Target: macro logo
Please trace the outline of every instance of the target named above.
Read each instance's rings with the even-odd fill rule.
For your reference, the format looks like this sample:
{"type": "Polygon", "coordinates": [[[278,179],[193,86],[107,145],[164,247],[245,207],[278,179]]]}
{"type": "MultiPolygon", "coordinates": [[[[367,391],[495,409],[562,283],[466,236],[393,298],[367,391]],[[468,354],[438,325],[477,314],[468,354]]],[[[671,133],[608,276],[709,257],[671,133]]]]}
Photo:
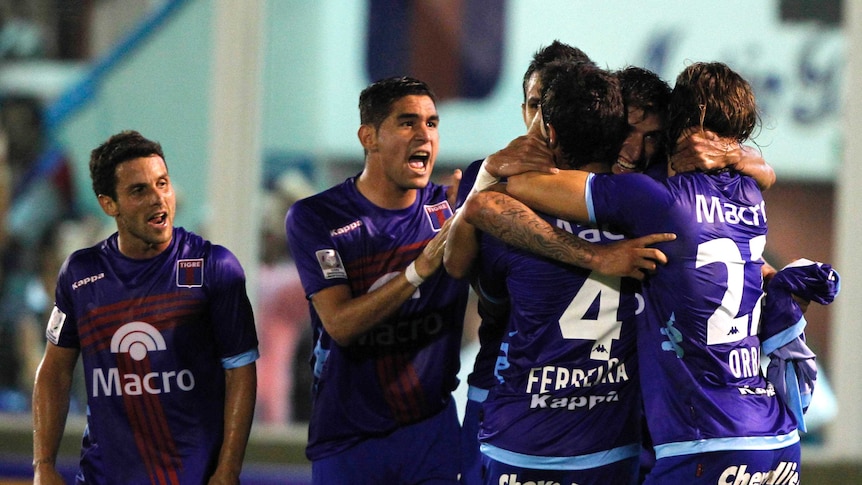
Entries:
{"type": "Polygon", "coordinates": [[[113,335],[110,348],[112,353],[128,353],[133,360],[140,361],[144,359],[150,351],[160,351],[166,349],[166,342],[160,332],[153,326],[144,322],[136,321],[124,325],[113,335]]]}
{"type": "Polygon", "coordinates": [[[93,369],[92,382],[93,388],[92,393],[93,397],[106,396],[131,396],[147,394],[159,394],[177,391],[189,391],[195,388],[194,374],[188,369],[157,372],[149,371],[148,364],[144,361],[150,352],[164,351],[167,347],[165,339],[155,327],[145,322],[136,321],[124,325],[117,330],[111,339],[110,350],[112,354],[127,354],[134,362],[143,362],[124,369],[122,374],[118,367],[106,368],[97,367],[93,369]]]}

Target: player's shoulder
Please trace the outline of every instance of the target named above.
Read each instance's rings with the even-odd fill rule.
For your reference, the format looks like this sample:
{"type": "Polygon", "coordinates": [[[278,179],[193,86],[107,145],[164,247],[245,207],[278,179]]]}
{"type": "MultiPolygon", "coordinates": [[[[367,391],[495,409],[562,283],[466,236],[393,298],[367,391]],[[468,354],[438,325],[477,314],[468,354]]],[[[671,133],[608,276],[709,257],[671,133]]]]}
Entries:
{"type": "Polygon", "coordinates": [[[354,198],[355,188],[354,176],[342,182],[310,196],[295,201],[288,210],[288,218],[291,214],[295,215],[313,214],[339,207],[349,205],[354,198]]]}
{"type": "MultiPolygon", "coordinates": [[[[107,256],[111,254],[112,250],[111,247],[116,248],[117,233],[114,233],[113,235],[91,246],[77,249],[68,255],[63,266],[64,269],[70,266],[85,265],[91,264],[95,261],[107,256]]],[[[118,251],[115,249],[112,251],[118,251]]]]}

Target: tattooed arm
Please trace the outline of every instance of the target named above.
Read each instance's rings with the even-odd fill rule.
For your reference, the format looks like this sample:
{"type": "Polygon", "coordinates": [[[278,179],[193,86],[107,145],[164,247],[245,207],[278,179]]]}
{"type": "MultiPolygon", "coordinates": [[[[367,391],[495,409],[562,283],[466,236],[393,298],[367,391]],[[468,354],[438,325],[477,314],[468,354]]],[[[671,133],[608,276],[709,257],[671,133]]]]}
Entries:
{"type": "Polygon", "coordinates": [[[533,212],[530,208],[501,191],[490,190],[475,194],[467,201],[462,209],[465,220],[477,228],[511,245],[557,261],[615,276],[627,276],[642,280],[646,273],[654,271],[658,265],[668,262],[662,251],[645,246],[675,239],[674,234],[655,234],[607,245],[592,244],[572,234],[553,226],[533,212]]]}

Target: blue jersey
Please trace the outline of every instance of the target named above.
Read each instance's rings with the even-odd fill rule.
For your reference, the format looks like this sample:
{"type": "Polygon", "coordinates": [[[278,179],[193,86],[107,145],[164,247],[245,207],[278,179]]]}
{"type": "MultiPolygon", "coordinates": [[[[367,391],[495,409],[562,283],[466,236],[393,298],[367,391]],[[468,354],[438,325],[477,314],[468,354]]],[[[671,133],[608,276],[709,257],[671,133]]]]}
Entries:
{"type": "Polygon", "coordinates": [[[798,441],[795,421],[762,374],[758,331],[762,294],[761,258],[766,242],[767,224],[764,199],[753,179],[729,172],[712,175],[699,173],[681,174],[659,182],[639,174],[611,176],[590,175],[587,187],[587,204],[593,221],[616,224],[634,237],[659,232],[674,232],[678,237],[675,241],[659,245],[670,261],[642,286],[648,304],[637,334],[646,417],[658,457],[736,449],[778,449],[798,441]]]}
{"type": "MultiPolygon", "coordinates": [[[[366,438],[384,436],[400,426],[420,421],[440,412],[446,407],[457,384],[461,336],[469,283],[451,278],[441,269],[425,281],[395,315],[369,331],[348,347],[339,346],[326,332],[314,307],[310,304],[314,340],[313,371],[313,403],[306,454],[311,461],[337,453],[366,438]]],[[[349,285],[354,298],[366,294],[398,275],[414,260],[452,214],[444,186],[433,184],[419,190],[414,205],[399,211],[378,208],[358,192],[354,177],[332,188],[294,204],[287,215],[287,236],[307,297],[334,285],[349,285]]]]}
{"type": "MultiPolygon", "coordinates": [[[[600,275],[507,246],[489,236],[483,236],[482,257],[490,270],[506,281],[511,303],[511,314],[497,372],[502,383],[492,388],[483,406],[484,416],[479,437],[483,453],[500,462],[535,469],[591,469],[640,455],[640,405],[635,335],[635,315],[644,309],[636,281],[600,275]]],[[[591,242],[606,243],[623,237],[593,227],[583,226],[547,217],[548,222],[591,242]]]]}
{"type": "Polygon", "coordinates": [[[74,252],[62,266],[57,283],[55,308],[47,330],[48,339],[56,345],[80,349],[88,394],[88,420],[81,457],[81,471],[87,483],[172,484],[203,484],[214,471],[223,437],[225,369],[249,364],[257,358],[257,340],[251,306],[247,297],[243,269],[231,252],[181,228],[175,228],[169,248],[150,259],[130,259],[119,253],[116,233],[96,246],[74,252]]]}

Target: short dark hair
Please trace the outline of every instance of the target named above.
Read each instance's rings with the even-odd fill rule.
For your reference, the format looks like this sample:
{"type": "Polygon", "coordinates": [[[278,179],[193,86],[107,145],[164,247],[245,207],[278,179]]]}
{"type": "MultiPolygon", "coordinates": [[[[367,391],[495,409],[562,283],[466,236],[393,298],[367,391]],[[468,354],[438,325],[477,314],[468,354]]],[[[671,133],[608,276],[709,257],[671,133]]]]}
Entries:
{"type": "Polygon", "coordinates": [[[700,126],[721,136],[743,142],[752,135],[760,120],[753,90],[748,82],[723,62],[698,62],[686,67],[678,76],[671,95],[668,117],[668,130],[669,140],[672,146],[684,129],[694,126],[700,126]]]}
{"type": "Polygon", "coordinates": [[[163,150],[159,143],[146,138],[136,131],[126,130],[112,136],[99,146],[91,151],[89,167],[93,190],[97,197],[104,194],[115,200],[117,196],[116,185],[116,167],[122,163],[138,158],[158,155],[164,160],[163,150]]]}
{"type": "Polygon", "coordinates": [[[587,63],[553,62],[543,69],[542,111],[543,121],[554,126],[562,151],[571,168],[578,168],[588,163],[599,162],[610,165],[615,161],[629,128],[618,78],[609,72],[587,63]]]}
{"type": "Polygon", "coordinates": [[[392,105],[401,98],[411,95],[422,95],[430,97],[436,106],[437,101],[436,96],[427,84],[417,79],[406,76],[402,77],[392,77],[376,81],[362,91],[359,98],[360,123],[378,128],[391,112],[392,105]]]}
{"type": "Polygon", "coordinates": [[[541,70],[550,63],[556,61],[585,62],[585,63],[594,64],[587,54],[580,49],[567,44],[563,43],[558,40],[554,40],[550,45],[541,48],[535,52],[531,61],[524,75],[522,85],[522,91],[526,101],[526,91],[529,80],[533,73],[541,70]]]}
{"type": "Polygon", "coordinates": [[[617,75],[620,80],[620,85],[624,101],[627,107],[634,107],[642,109],[646,112],[658,114],[664,121],[670,101],[671,91],[669,84],[652,71],[637,66],[628,66],[619,71],[617,75]]]}
{"type": "Polygon", "coordinates": [[[669,84],[652,71],[637,66],[628,66],[617,72],[617,76],[619,79],[624,102],[627,108],[633,107],[643,110],[644,116],[655,115],[659,118],[663,135],[657,141],[656,153],[652,159],[659,160],[665,156],[669,140],[665,136],[667,125],[671,91],[669,84]]]}

